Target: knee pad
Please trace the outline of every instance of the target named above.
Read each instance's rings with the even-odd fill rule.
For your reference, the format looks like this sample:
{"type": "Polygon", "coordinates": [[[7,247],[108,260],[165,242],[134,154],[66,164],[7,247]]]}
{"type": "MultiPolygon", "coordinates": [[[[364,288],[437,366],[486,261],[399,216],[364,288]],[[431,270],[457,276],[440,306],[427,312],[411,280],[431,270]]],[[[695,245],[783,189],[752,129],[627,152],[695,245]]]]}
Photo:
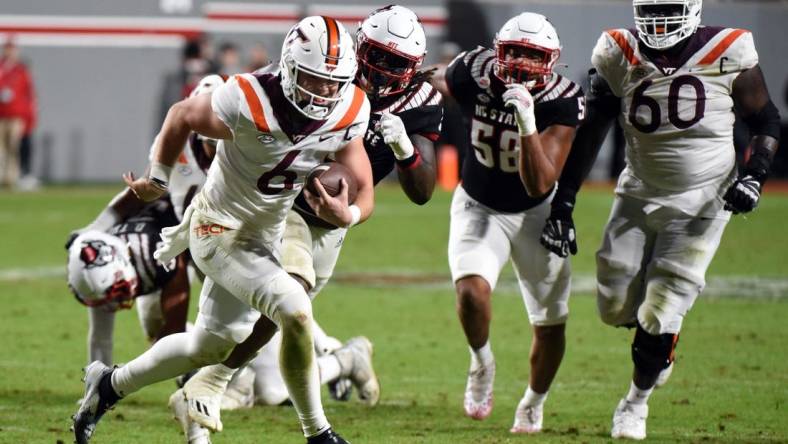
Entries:
{"type": "Polygon", "coordinates": [[[647,332],[638,324],[636,328],[635,337],[632,346],[632,359],[636,368],[644,374],[651,375],[655,375],[670,365],[674,359],[674,352],[679,336],[678,334],[668,334],[652,335],[647,332]]]}

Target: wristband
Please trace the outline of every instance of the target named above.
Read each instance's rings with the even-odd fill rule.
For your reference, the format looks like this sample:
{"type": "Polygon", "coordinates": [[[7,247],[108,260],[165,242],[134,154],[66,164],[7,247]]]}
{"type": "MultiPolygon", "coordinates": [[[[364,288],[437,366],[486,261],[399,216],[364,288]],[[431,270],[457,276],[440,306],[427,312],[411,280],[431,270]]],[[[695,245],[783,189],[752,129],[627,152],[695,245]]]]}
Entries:
{"type": "Polygon", "coordinates": [[[349,227],[351,227],[359,223],[361,216],[361,209],[356,205],[349,205],[349,210],[351,214],[351,221],[349,225],[349,227]]]}
{"type": "Polygon", "coordinates": [[[168,166],[156,161],[151,164],[150,171],[148,177],[153,183],[161,187],[166,189],[168,187],[169,179],[172,170],[172,166],[168,166]]]}
{"type": "Polygon", "coordinates": [[[421,162],[421,157],[418,151],[414,151],[413,155],[407,158],[399,160],[399,159],[395,161],[400,169],[409,169],[417,167],[421,162]]]}
{"type": "Polygon", "coordinates": [[[518,121],[518,128],[520,136],[529,136],[535,134],[537,131],[536,120],[532,114],[532,118],[526,119],[522,121],[518,121]]]}
{"type": "Polygon", "coordinates": [[[409,137],[406,135],[400,139],[397,143],[391,144],[396,148],[392,149],[392,150],[396,159],[399,161],[407,159],[413,156],[415,151],[414,147],[409,137]]]}

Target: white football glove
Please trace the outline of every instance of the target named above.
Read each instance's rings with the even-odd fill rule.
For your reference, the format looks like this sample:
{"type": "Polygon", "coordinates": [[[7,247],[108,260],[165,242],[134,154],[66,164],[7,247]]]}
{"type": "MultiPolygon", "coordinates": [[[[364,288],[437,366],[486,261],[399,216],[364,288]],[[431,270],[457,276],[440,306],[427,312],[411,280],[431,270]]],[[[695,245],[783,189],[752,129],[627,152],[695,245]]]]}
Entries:
{"type": "Polygon", "coordinates": [[[507,90],[502,97],[506,106],[515,108],[515,115],[520,135],[525,136],[531,135],[537,132],[536,121],[534,111],[534,100],[527,88],[521,84],[507,84],[507,90]]]}
{"type": "Polygon", "coordinates": [[[384,113],[381,117],[378,123],[378,128],[385,142],[393,152],[397,160],[404,160],[414,155],[414,147],[406,131],[404,124],[398,116],[388,113],[384,113]]]}

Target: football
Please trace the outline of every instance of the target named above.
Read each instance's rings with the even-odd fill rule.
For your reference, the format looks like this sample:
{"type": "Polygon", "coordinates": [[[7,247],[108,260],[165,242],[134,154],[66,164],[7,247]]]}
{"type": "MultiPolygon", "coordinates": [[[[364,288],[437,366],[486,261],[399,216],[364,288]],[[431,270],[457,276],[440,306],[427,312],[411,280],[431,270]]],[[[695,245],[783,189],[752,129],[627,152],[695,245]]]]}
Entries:
{"type": "Polygon", "coordinates": [[[314,167],[307,177],[306,188],[312,193],[316,195],[319,193],[313,184],[313,179],[317,178],[328,194],[333,197],[339,194],[340,190],[340,179],[344,178],[348,186],[348,204],[352,204],[355,200],[357,193],[357,183],[355,178],[351,171],[343,165],[336,162],[326,162],[314,167]]]}

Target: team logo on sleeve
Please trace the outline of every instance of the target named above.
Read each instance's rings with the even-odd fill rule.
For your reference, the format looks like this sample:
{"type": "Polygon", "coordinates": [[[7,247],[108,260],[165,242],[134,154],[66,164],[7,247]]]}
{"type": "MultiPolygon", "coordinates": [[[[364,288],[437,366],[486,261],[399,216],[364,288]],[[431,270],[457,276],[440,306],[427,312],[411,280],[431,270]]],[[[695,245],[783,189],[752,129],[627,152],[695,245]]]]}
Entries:
{"type": "Polygon", "coordinates": [[[115,248],[100,240],[91,240],[83,243],[80,253],[80,260],[84,263],[86,268],[99,267],[106,265],[114,260],[115,254],[115,248]]]}

